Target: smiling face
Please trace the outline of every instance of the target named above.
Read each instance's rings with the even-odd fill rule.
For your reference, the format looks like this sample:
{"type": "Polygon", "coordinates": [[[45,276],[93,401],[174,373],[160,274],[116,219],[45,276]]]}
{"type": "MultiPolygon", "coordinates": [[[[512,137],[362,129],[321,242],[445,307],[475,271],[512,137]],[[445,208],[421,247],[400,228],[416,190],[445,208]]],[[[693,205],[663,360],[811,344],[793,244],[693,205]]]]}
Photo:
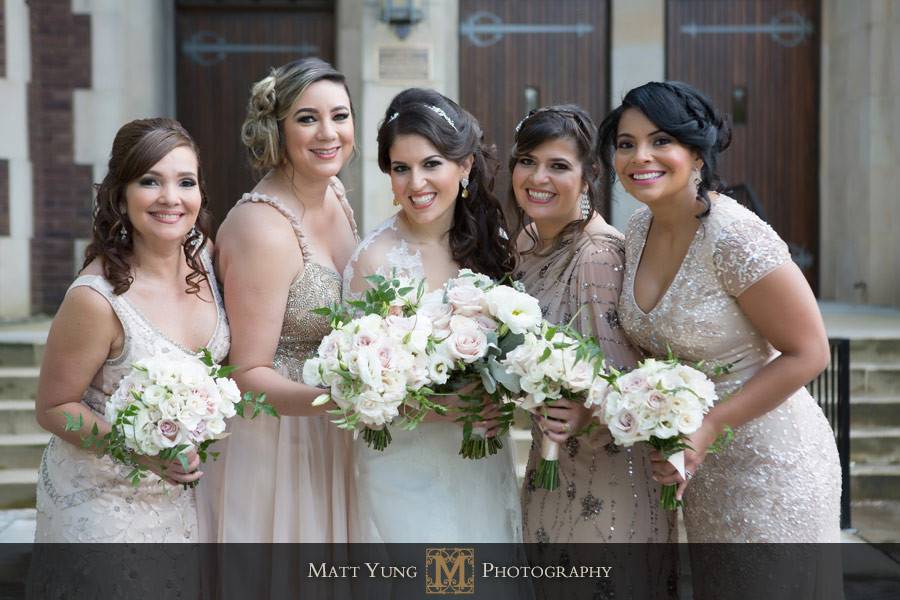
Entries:
{"type": "Polygon", "coordinates": [[[320,80],[310,85],[292,104],[282,124],[285,144],[285,158],[296,171],[305,177],[317,179],[336,176],[350,156],[354,142],[354,130],[349,98],[343,84],[328,80],[320,80]]]}
{"type": "Polygon", "coordinates": [[[696,194],[692,180],[692,172],[703,165],[695,152],[683,145],[671,135],[661,130],[637,109],[629,108],[623,112],[619,122],[614,157],[615,171],[627,192],[640,202],[650,205],[682,196],[693,198],[696,194]]]}
{"type": "Polygon", "coordinates": [[[442,156],[438,150],[424,137],[414,134],[401,134],[396,137],[389,150],[391,186],[395,199],[399,201],[406,216],[411,224],[427,225],[434,223],[445,223],[448,231],[452,223],[453,213],[460,189],[460,181],[468,176],[471,166],[471,158],[459,164],[442,156]]]}
{"type": "Polygon", "coordinates": [[[575,141],[567,136],[548,140],[518,158],[512,172],[512,186],[517,203],[528,216],[535,222],[539,229],[560,229],[570,222],[581,218],[581,208],[578,196],[588,188],[583,179],[582,162],[579,158],[575,141]]]}
{"type": "Polygon", "coordinates": [[[125,188],[126,211],[133,228],[133,234],[136,240],[153,241],[161,240],[181,243],[195,223],[202,204],[202,198],[198,180],[198,162],[195,152],[188,146],[179,146],[172,150],[140,177],[125,188]]]}

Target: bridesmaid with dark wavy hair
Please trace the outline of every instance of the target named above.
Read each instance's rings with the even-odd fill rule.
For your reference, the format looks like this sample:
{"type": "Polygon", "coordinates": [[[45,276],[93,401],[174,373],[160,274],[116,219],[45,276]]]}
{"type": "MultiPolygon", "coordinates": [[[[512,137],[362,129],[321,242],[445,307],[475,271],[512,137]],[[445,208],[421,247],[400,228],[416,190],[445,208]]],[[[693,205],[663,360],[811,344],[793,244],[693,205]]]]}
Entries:
{"type": "Polygon", "coordinates": [[[829,363],[828,341],[815,297],[784,242],[766,222],[724,194],[717,170],[718,155],[730,145],[731,125],[702,93],[681,82],[652,82],[631,90],[601,125],[598,148],[610,178],[619,178],[627,192],[644,204],[631,218],[626,236],[626,268],[619,309],[622,325],[633,341],[654,357],[665,357],[669,351],[685,361],[733,366],[729,373],[714,378],[719,399],[687,442],[684,477],[658,453],[653,455],[655,479],[664,484],[678,484],[677,498],[683,497],[685,525],[691,548],[694,598],[760,597],[771,592],[771,578],[783,579],[785,598],[823,598],[841,595],[840,563],[831,563],[825,547],[839,540],[841,475],[834,437],[824,415],[804,386],[829,363]],[[785,551],[756,546],[733,554],[708,544],[725,542],[793,542],[785,551]],[[726,428],[733,428],[734,440],[718,454],[707,449],[726,428]]]}

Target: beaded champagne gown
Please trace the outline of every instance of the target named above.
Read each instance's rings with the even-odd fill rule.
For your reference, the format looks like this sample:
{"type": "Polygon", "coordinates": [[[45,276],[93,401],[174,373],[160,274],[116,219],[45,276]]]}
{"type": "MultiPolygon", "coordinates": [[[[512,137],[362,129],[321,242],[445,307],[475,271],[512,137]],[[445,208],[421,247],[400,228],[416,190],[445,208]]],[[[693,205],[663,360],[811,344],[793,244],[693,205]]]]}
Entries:
{"type": "MultiPolygon", "coordinates": [[[[463,431],[458,424],[450,422],[421,423],[413,432],[392,427],[393,442],[382,452],[368,448],[361,438],[354,443],[354,462],[356,474],[356,495],[352,541],[380,543],[413,542],[467,543],[486,542],[515,542],[521,540],[520,515],[511,443],[505,439],[503,449],[496,455],[473,461],[460,458],[458,453],[463,431]]],[[[361,295],[368,285],[365,277],[374,274],[388,276],[392,273],[416,279],[424,278],[426,268],[419,251],[413,253],[397,227],[396,214],[378,227],[360,243],[344,272],[344,294],[348,297],[361,295]],[[364,265],[378,265],[373,270],[364,265]]]]}
{"type": "MultiPolygon", "coordinates": [[[[299,542],[340,543],[348,540],[348,505],[351,481],[349,435],[332,424],[328,415],[312,417],[283,416],[278,419],[262,418],[237,422],[229,439],[223,467],[219,527],[219,542],[299,542]]],[[[273,360],[273,369],[293,381],[302,382],[303,363],[316,351],[321,340],[331,329],[327,318],[313,313],[313,309],[331,304],[341,299],[341,278],[338,273],[317,263],[306,244],[300,219],[278,199],[258,193],[247,193],[237,202],[264,204],[282,214],[290,223],[297,237],[299,251],[303,257],[303,266],[290,285],[280,336],[273,360]]],[[[356,228],[351,209],[344,196],[342,185],[335,179],[332,185],[355,235],[356,228]]]]}
{"type": "MultiPolygon", "coordinates": [[[[659,485],[653,482],[648,446],[640,443],[628,449],[615,446],[607,427],[596,428],[590,435],[569,438],[559,456],[560,489],[552,491],[536,488],[533,479],[540,457],[541,433],[535,424],[532,430],[532,443],[522,496],[523,530],[525,542],[552,543],[635,543],[676,542],[675,515],[659,508],[659,485]]],[[[544,318],[553,323],[571,323],[577,330],[598,340],[609,363],[620,369],[633,369],[641,354],[632,347],[620,326],[617,305],[624,267],[622,234],[596,217],[579,233],[548,254],[527,253],[521,257],[516,276],[540,302],[544,318]]],[[[619,597],[663,598],[674,595],[677,560],[673,548],[659,547],[656,561],[643,567],[640,578],[617,577],[615,583],[619,597]]]]}
{"type": "MultiPolygon", "coordinates": [[[[805,388],[800,388],[775,409],[735,429],[733,441],[721,453],[708,455],[686,490],[684,513],[688,542],[840,542],[839,513],[841,475],[835,441],[825,416],[805,388]]],[[[786,245],[768,225],[734,200],[721,195],[713,201],[709,215],[703,219],[673,281],[656,305],[646,312],[637,305],[634,295],[635,275],[653,217],[648,208],[641,208],[631,217],[626,240],[626,271],[619,307],[621,323],[632,340],[652,356],[665,357],[669,348],[680,359],[718,365],[735,364],[729,373],[715,379],[720,400],[735,391],[778,354],[743,313],[735,299],[748,288],[791,259],[786,245]]],[[[733,592],[742,580],[760,574],[745,563],[739,575],[711,555],[700,561],[692,549],[695,597],[704,598],[721,597],[721,590],[733,592]]],[[[830,586],[840,590],[840,568],[836,584],[812,583],[793,597],[823,597],[830,586]]]]}
{"type": "MultiPolygon", "coordinates": [[[[165,483],[152,473],[136,488],[127,478],[130,468],[71,444],[54,435],[45,449],[39,469],[35,542],[40,543],[136,543],[208,542],[216,538],[203,523],[209,519],[207,491],[202,478],[199,487],[186,489],[165,483]]],[[[168,551],[154,554],[156,560],[150,570],[140,569],[139,577],[125,577],[135,566],[134,561],[116,551],[108,552],[96,549],[90,554],[74,554],[68,562],[32,573],[30,593],[39,598],[64,597],[70,593],[82,597],[99,597],[115,590],[159,592],[168,577],[174,585],[182,580],[196,581],[196,573],[189,572],[197,556],[171,547],[168,551]],[[92,573],[99,560],[103,565],[102,573],[92,573]]],[[[168,338],[123,295],[114,295],[112,285],[100,275],[82,275],[68,288],[89,287],[108,300],[124,330],[123,350],[118,356],[105,362],[99,373],[99,385],[88,386],[81,402],[102,417],[105,412],[105,402],[137,360],[163,353],[186,357],[194,353],[168,338]]],[[[217,312],[216,326],[207,346],[215,360],[222,362],[227,355],[230,343],[229,329],[220,295],[214,279],[208,276],[217,312]]],[[[204,250],[201,260],[208,273],[213,273],[211,259],[204,250]]],[[[33,561],[39,567],[41,554],[38,550],[33,561]]]]}

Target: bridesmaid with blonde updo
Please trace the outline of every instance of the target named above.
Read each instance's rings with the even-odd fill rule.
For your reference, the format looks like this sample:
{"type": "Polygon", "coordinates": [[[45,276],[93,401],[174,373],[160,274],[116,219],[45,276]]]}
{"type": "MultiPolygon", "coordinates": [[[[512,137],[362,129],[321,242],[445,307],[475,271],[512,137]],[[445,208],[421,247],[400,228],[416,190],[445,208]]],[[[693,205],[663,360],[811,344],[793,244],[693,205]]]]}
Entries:
{"type": "Polygon", "coordinates": [[[224,542],[346,542],[348,538],[347,497],[352,475],[349,464],[349,435],[330,424],[324,408],[312,407],[312,400],[323,391],[302,383],[303,364],[330,330],[328,319],[310,311],[341,299],[341,273],[357,242],[356,224],[337,175],[354,151],[353,111],[344,76],[319,58],[308,58],[280,66],[254,85],[241,135],[253,167],[264,175],[250,193],[244,194],[227,216],[218,233],[216,265],[232,330],[230,363],[241,367],[233,375],[242,389],[263,392],[282,418],[262,418],[235,423],[223,468],[218,539],[224,542]]]}

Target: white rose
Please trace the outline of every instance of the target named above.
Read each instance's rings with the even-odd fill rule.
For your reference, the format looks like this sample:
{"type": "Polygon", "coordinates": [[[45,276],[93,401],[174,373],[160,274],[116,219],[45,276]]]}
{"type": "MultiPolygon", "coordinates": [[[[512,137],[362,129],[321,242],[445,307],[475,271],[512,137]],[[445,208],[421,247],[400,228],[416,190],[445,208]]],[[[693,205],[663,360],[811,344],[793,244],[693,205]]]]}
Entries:
{"type": "Polygon", "coordinates": [[[432,329],[432,335],[438,339],[443,339],[449,332],[449,325],[452,314],[452,307],[448,304],[444,303],[442,299],[442,291],[436,290],[424,295],[416,312],[416,315],[430,322],[432,329]]]}
{"type": "Polygon", "coordinates": [[[486,309],[485,294],[482,290],[475,286],[470,284],[465,283],[448,288],[446,295],[447,300],[452,307],[454,314],[464,316],[474,317],[483,313],[486,309]]]}
{"type": "Polygon", "coordinates": [[[451,333],[444,343],[448,355],[455,360],[461,360],[466,363],[471,363],[483,358],[487,351],[487,337],[474,321],[465,317],[454,316],[451,320],[451,333]]]}
{"type": "Polygon", "coordinates": [[[144,388],[141,394],[141,399],[144,404],[148,406],[158,406],[166,399],[168,392],[165,387],[151,384],[144,388]]]}
{"type": "Polygon", "coordinates": [[[406,396],[407,391],[406,388],[407,383],[405,375],[401,372],[397,371],[382,371],[382,396],[385,400],[390,402],[401,403],[406,396]]]}
{"type": "Polygon", "coordinates": [[[575,392],[587,391],[591,388],[595,378],[592,364],[585,360],[581,360],[568,365],[563,377],[566,387],[575,392]]]}
{"type": "Polygon", "coordinates": [[[148,370],[148,377],[153,381],[160,385],[170,386],[178,382],[178,364],[167,359],[159,358],[155,358],[147,361],[142,365],[148,370]]]}
{"type": "Polygon", "coordinates": [[[671,420],[667,419],[661,419],[658,423],[652,434],[659,439],[668,439],[676,437],[678,434],[677,428],[671,420]]]}
{"type": "Polygon", "coordinates": [[[585,408],[597,408],[596,415],[603,415],[606,400],[612,388],[606,380],[601,378],[598,378],[593,381],[588,389],[584,404],[585,408]]]}
{"type": "Polygon", "coordinates": [[[690,435],[698,430],[703,420],[703,414],[699,411],[688,411],[679,414],[675,422],[675,425],[679,433],[690,435]]]}
{"type": "Polygon", "coordinates": [[[623,375],[617,379],[616,384],[623,394],[627,394],[635,392],[640,392],[649,390],[650,386],[644,374],[639,371],[633,371],[623,375]]]}
{"type": "Polygon", "coordinates": [[[224,432],[226,428],[225,420],[221,419],[213,419],[206,421],[206,427],[208,432],[214,436],[218,436],[224,432]]]}
{"type": "Polygon", "coordinates": [[[623,410],[618,413],[608,422],[608,426],[611,433],[617,444],[628,447],[640,440],[637,417],[631,410],[623,410]]]}
{"type": "Polygon", "coordinates": [[[377,392],[373,390],[366,390],[357,397],[355,407],[360,416],[362,421],[367,425],[371,425],[380,426],[388,423],[399,414],[397,407],[400,406],[392,402],[388,402],[377,392]]]}
{"type": "Polygon", "coordinates": [[[152,432],[152,442],[161,448],[170,448],[175,446],[180,441],[181,433],[181,428],[177,422],[167,419],[163,419],[158,422],[152,432]]]}
{"type": "Polygon", "coordinates": [[[320,372],[322,362],[320,358],[313,357],[307,359],[304,364],[302,374],[303,382],[307,385],[315,387],[320,387],[323,385],[323,381],[320,372]]]}
{"type": "Polygon", "coordinates": [[[542,313],[537,299],[507,286],[497,286],[485,292],[486,302],[491,316],[503,323],[514,333],[524,333],[539,326],[542,321],[542,313]]]}
{"type": "Polygon", "coordinates": [[[385,319],[385,326],[389,335],[411,351],[419,353],[424,352],[427,345],[428,339],[432,332],[432,325],[429,320],[417,314],[410,317],[394,316],[390,316],[385,319]]]}
{"type": "Polygon", "coordinates": [[[537,363],[541,356],[544,350],[544,344],[533,334],[527,332],[521,345],[510,351],[501,363],[503,366],[507,367],[510,372],[523,377],[529,374],[537,363]]]}

